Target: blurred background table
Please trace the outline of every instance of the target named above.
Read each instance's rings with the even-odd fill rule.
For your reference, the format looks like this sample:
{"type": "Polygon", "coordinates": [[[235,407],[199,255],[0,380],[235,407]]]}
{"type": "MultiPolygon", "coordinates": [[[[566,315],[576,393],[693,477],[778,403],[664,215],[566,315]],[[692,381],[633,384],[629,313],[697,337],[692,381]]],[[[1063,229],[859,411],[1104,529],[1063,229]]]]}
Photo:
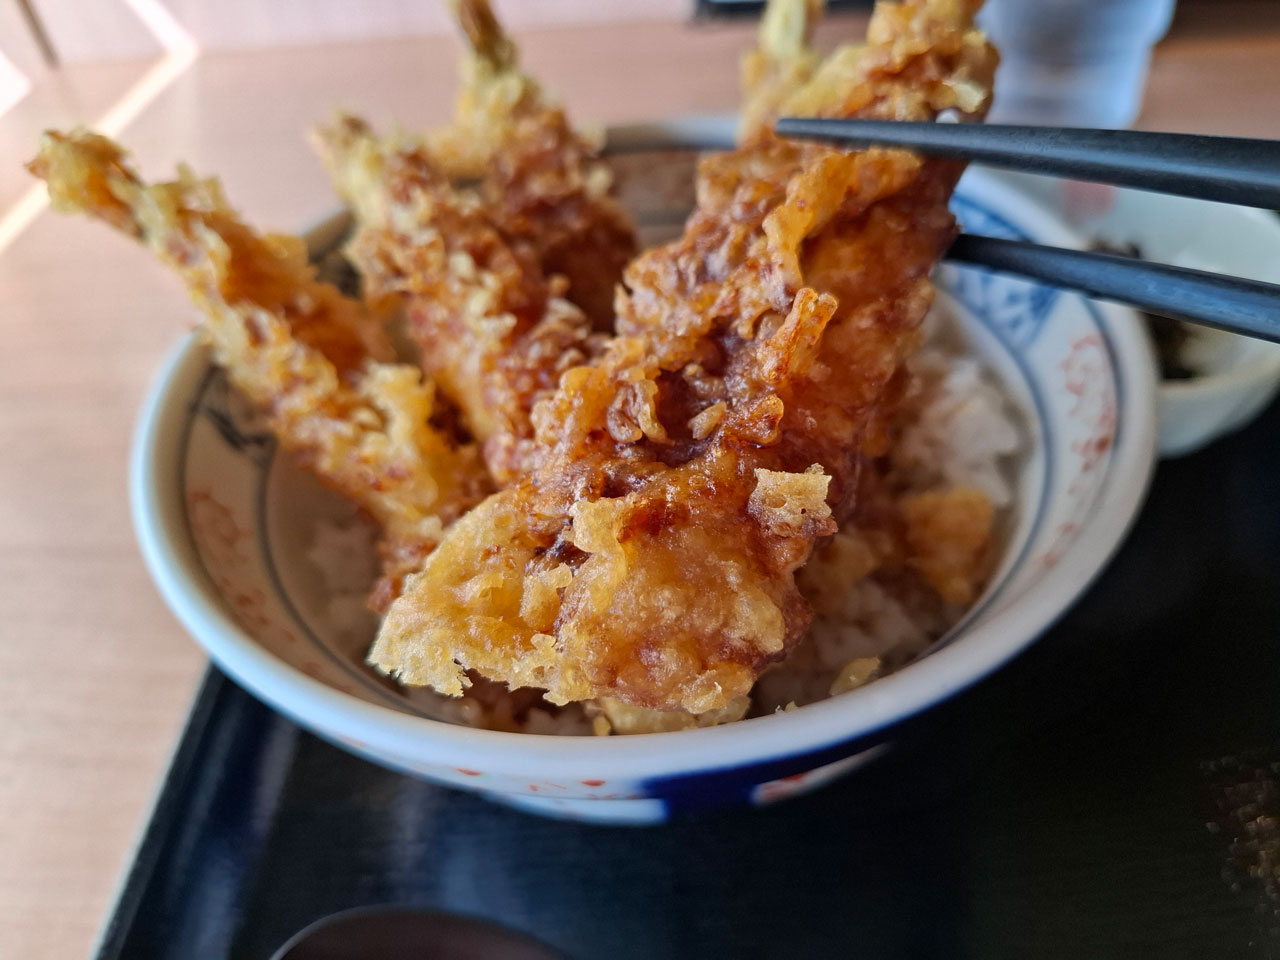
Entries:
{"type": "MultiPolygon", "coordinates": [[[[190,320],[184,296],[143,254],[91,225],[49,217],[17,167],[42,127],[88,121],[118,128],[146,171],[162,175],[181,159],[222,176],[232,201],[257,224],[297,230],[331,210],[337,201],[302,137],[307,125],[337,105],[416,128],[445,119],[455,86],[453,41],[436,36],[261,50],[75,63],[48,72],[0,120],[0,253],[0,435],[7,443],[0,465],[0,955],[36,960],[85,956],[123,870],[204,667],[204,658],[157,599],[132,540],[125,492],[127,450],[134,415],[150,376],[190,320]]],[[[695,24],[671,20],[536,29],[521,35],[527,62],[584,122],[613,123],[734,107],[738,56],[750,40],[750,22],[695,24]]],[[[1274,91],[1280,88],[1280,6],[1267,0],[1184,2],[1172,31],[1156,52],[1143,127],[1280,138],[1274,91]]],[[[827,21],[818,39],[824,45],[861,33],[863,17],[850,13],[827,21]]],[[[814,799],[795,816],[830,815],[831,800],[814,799]]],[[[1109,956],[1138,955],[1119,946],[1109,956]]]]}

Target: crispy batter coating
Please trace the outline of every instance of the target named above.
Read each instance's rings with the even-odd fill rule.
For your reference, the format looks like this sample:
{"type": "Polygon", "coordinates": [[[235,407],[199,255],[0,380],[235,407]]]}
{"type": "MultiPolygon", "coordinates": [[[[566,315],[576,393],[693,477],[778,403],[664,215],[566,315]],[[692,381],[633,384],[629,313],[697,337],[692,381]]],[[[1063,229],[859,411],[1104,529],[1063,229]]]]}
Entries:
{"type": "MultiPolygon", "coordinates": [[[[467,686],[466,668],[513,685],[540,686],[553,703],[607,696],[637,707],[698,713],[724,709],[748,692],[760,670],[784,656],[806,630],[811,613],[793,578],[817,540],[852,512],[864,459],[884,453],[886,419],[903,388],[902,365],[933,295],[927,275],[956,232],[946,204],[961,167],[884,149],[854,153],[760,136],[737,151],[704,160],[698,175],[698,204],[680,240],[635,259],[626,272],[615,336],[597,358],[562,374],[558,390],[536,403],[526,477],[483,503],[452,528],[386,615],[370,661],[405,681],[457,695],[467,686]]],[[[971,22],[977,4],[960,0],[912,0],[876,8],[865,49],[837,52],[783,107],[789,113],[929,119],[948,109],[977,118],[986,109],[995,56],[971,22]]]]}
{"type": "Polygon", "coordinates": [[[428,423],[433,407],[433,388],[416,367],[395,363],[381,326],[362,307],[327,284],[316,281],[302,242],[294,237],[257,234],[239,220],[227,204],[216,180],[200,180],[184,167],[176,181],[145,186],[125,162],[123,149],[104,137],[84,131],[67,134],[46,133],[30,171],[46,180],[55,210],[86,213],[139,240],[182,278],[205,317],[199,330],[234,385],[267,415],[272,432],[320,478],[364,508],[382,526],[383,595],[395,593],[400,576],[419,567],[449,524],[481,498],[488,484],[474,447],[456,448],[428,423]]]}
{"type": "MultiPolygon", "coordinates": [[[[681,239],[632,260],[614,294],[635,242],[592,143],[518,68],[514,49],[484,0],[459,0],[454,7],[472,48],[455,126],[425,142],[376,138],[362,121],[345,117],[319,135],[321,152],[361,226],[351,250],[374,299],[405,296],[423,364],[478,441],[499,491],[491,495],[477,450],[432,427],[433,381],[392,360],[381,326],[363,307],[315,280],[297,239],[256,235],[234,217],[213,180],[143,186],[112,142],[86,133],[47,136],[32,171],[48,180],[55,208],[88,212],[142,241],[184,278],[207,316],[202,331],[237,387],[267,412],[276,435],[329,484],[361,504],[383,528],[384,580],[374,596],[389,607],[369,662],[403,680],[455,695],[495,682],[542,691],[554,703],[594,700],[598,726],[621,733],[681,729],[741,718],[757,675],[795,647],[829,584],[796,576],[821,537],[860,560],[841,573],[906,578],[950,605],[969,603],[988,570],[992,506],[977,490],[891,490],[883,462],[907,380],[903,365],[933,296],[927,275],[956,232],[946,204],[961,166],[888,150],[853,152],[776,140],[767,127],[777,113],[924,120],[950,109],[969,120],[985,113],[996,58],[972,24],[977,0],[913,0],[877,6],[864,47],[842,49],[819,66],[806,45],[818,0],[772,0],[757,51],[747,58],[741,148],[700,164],[696,208],[681,239]]],[[[867,660],[836,684],[865,683],[880,666],[867,660]]]]}
{"type": "Polygon", "coordinates": [[[583,309],[598,329],[606,330],[612,325],[614,293],[625,266],[638,249],[633,224],[612,195],[612,173],[599,157],[601,139],[574,129],[564,111],[519,67],[516,47],[495,18],[487,0],[449,0],[468,44],[463,61],[463,87],[454,124],[428,138],[430,151],[450,178],[476,178],[491,217],[508,239],[529,246],[545,274],[564,276],[568,282],[567,297],[583,309]]]}
{"type": "Polygon", "coordinates": [[[612,326],[614,293],[624,266],[636,250],[634,228],[612,195],[612,176],[598,156],[598,143],[574,130],[565,114],[518,65],[515,49],[484,0],[458,0],[452,6],[470,45],[464,59],[464,82],[454,125],[421,143],[405,137],[377,139],[365,122],[346,115],[314,134],[314,141],[341,194],[355,210],[360,229],[349,250],[373,297],[393,293],[406,297],[412,335],[422,349],[422,364],[461,411],[470,431],[481,441],[490,471],[501,484],[527,472],[525,453],[533,434],[529,416],[536,398],[554,388],[561,372],[591,356],[593,330],[612,326]],[[474,187],[458,186],[460,177],[479,180],[474,187]]]}
{"type": "Polygon", "coordinates": [[[972,603],[991,571],[995,507],[985,492],[969,486],[941,487],[919,490],[905,488],[893,478],[882,460],[866,463],[860,473],[854,513],[841,524],[839,533],[821,546],[826,562],[806,564],[798,578],[802,593],[818,613],[838,614],[852,586],[872,574],[895,584],[914,597],[935,606],[940,603],[960,609],[972,603]]]}
{"type": "Polygon", "coordinates": [[[945,602],[960,605],[971,603],[988,570],[987,556],[994,513],[991,502],[983,492],[972,488],[962,487],[945,491],[921,493],[903,498],[900,507],[905,524],[905,536],[908,549],[908,564],[918,571],[945,602]]]}
{"type": "Polygon", "coordinates": [[[360,226],[347,251],[374,297],[394,294],[406,296],[410,332],[421,349],[420,364],[459,408],[470,433],[481,443],[490,472],[502,484],[526,473],[524,461],[534,433],[530,416],[536,398],[554,389],[562,371],[587,359],[597,339],[581,310],[562,296],[564,282],[545,277],[531,248],[502,234],[491,215],[493,209],[472,191],[457,188],[425,147],[408,139],[377,138],[363,121],[345,115],[313,137],[342,195],[353,205],[360,226]]]}
{"type": "Polygon", "coordinates": [[[599,703],[600,714],[597,718],[597,728],[601,719],[608,728],[599,732],[625,734],[670,732],[717,725],[736,721],[745,716],[750,705],[749,697],[740,697],[723,708],[696,715],[680,711],[662,711],[639,707],[609,698],[603,698],[599,703]]]}

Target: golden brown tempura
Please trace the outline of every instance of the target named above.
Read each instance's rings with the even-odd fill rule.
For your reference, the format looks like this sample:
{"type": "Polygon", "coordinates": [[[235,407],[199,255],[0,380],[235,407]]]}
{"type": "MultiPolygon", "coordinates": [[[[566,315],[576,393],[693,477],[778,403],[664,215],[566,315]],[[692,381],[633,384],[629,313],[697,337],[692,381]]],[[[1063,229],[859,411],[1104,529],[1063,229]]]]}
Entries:
{"type": "Polygon", "coordinates": [[[404,573],[416,569],[443,535],[443,529],[482,497],[488,484],[473,447],[456,448],[428,422],[433,410],[433,389],[416,367],[395,363],[381,326],[361,306],[315,278],[301,239],[258,234],[239,221],[224,199],[217,180],[200,180],[184,168],[175,182],[145,186],[124,161],[123,149],[99,135],[77,130],[69,134],[46,133],[30,171],[47,181],[54,210],[86,213],[139,240],[182,278],[205,317],[199,329],[234,386],[267,415],[272,432],[319,478],[363,507],[382,528],[383,594],[389,600],[404,573]]]}
{"type": "MultiPolygon", "coordinates": [[[[971,26],[977,0],[909,0],[876,8],[865,47],[840,50],[817,69],[805,43],[818,5],[810,0],[772,0],[758,50],[747,62],[743,146],[700,165],[697,207],[682,238],[629,264],[612,339],[590,332],[613,318],[612,291],[634,242],[591,144],[517,67],[514,49],[483,0],[461,0],[456,9],[473,48],[457,124],[428,143],[377,139],[362,122],[346,117],[321,135],[322,152],[361,226],[351,249],[373,296],[404,295],[425,365],[478,441],[501,491],[473,507],[488,485],[473,448],[432,427],[432,380],[395,363],[379,325],[360,305],[315,280],[297,239],[256,235],[234,217],[212,180],[142,186],[111,142],[89,134],[48,135],[32,170],[49,181],[55,208],[91,213],[142,241],[184,278],[207,316],[202,330],[236,387],[268,413],[273,431],[329,484],[362,505],[383,528],[384,579],[375,597],[391,605],[369,660],[404,681],[459,695],[470,685],[487,723],[512,728],[536,689],[555,703],[592,700],[615,732],[680,729],[741,718],[757,675],[792,651],[810,623],[809,600],[844,592],[820,578],[878,576],[937,594],[929,602],[966,605],[985,574],[992,506],[977,491],[896,489],[884,457],[907,381],[903,368],[933,294],[927,276],[956,231],[946,203],[961,166],[882,149],[856,153],[774,139],[767,126],[777,113],[929,120],[945,109],[976,119],[986,110],[995,55],[971,26]],[[858,562],[795,580],[818,541],[858,562]],[[529,689],[507,699],[495,681],[529,689]]],[[[836,684],[864,683],[879,667],[859,660],[836,684]]]]}
{"type": "Polygon", "coordinates": [[[345,116],[315,134],[316,145],[341,194],[354,209],[360,227],[349,251],[373,296],[395,293],[406,297],[410,333],[420,346],[423,366],[461,411],[468,427],[482,445],[489,471],[502,484],[528,472],[525,457],[534,432],[529,418],[536,398],[552,390],[563,370],[590,357],[594,346],[591,328],[611,326],[613,293],[635,244],[633,228],[610,193],[611,179],[592,142],[572,130],[565,115],[517,65],[515,48],[483,0],[462,0],[454,9],[471,46],[464,61],[464,85],[455,125],[422,144],[406,138],[377,138],[362,120],[345,116]],[[456,185],[465,176],[481,177],[475,189],[456,185]]]}
{"type": "MultiPolygon", "coordinates": [[[[387,613],[370,660],[405,681],[457,695],[466,685],[465,667],[510,684],[543,688],[553,703],[607,696],[637,707],[698,713],[727,708],[749,691],[760,670],[783,657],[806,630],[811,614],[793,579],[815,544],[855,509],[861,465],[886,449],[886,423],[905,381],[901,368],[933,297],[928,275],[956,232],[946,204],[962,166],[889,150],[844,152],[821,145],[783,143],[764,133],[738,151],[706,159],[698,176],[698,205],[681,240],[641,256],[627,268],[616,336],[596,360],[566,371],[555,394],[537,403],[528,477],[483,502],[455,525],[387,613]]],[[[876,7],[865,48],[839,51],[783,107],[789,114],[928,120],[947,109],[977,119],[987,107],[996,57],[972,24],[974,0],[910,0],[876,7]]]]}
{"type": "Polygon", "coordinates": [[[546,276],[561,275],[569,281],[567,298],[580,306],[599,330],[612,327],[614,293],[623,269],[637,249],[633,225],[612,194],[612,174],[599,156],[600,139],[573,129],[566,115],[519,66],[516,47],[499,24],[486,0],[449,0],[469,45],[463,60],[463,86],[453,126],[428,138],[429,151],[449,178],[477,178],[491,218],[508,239],[529,246],[546,276]]]}
{"type": "Polygon", "coordinates": [[[742,68],[743,103],[739,123],[739,143],[747,144],[768,133],[783,103],[808,80],[821,59],[808,45],[813,28],[821,15],[825,0],[770,0],[762,17],[756,48],[743,57],[742,68]]]}
{"type": "Polygon", "coordinates": [[[421,349],[421,365],[459,409],[467,428],[481,444],[490,472],[503,484],[526,472],[524,460],[533,435],[530,413],[537,397],[554,389],[562,371],[585,360],[592,346],[591,325],[579,308],[562,297],[564,281],[546,278],[528,246],[508,239],[491,220],[490,207],[468,190],[456,188],[426,149],[415,142],[376,138],[362,120],[342,116],[336,123],[317,132],[315,141],[341,192],[353,206],[360,226],[347,252],[364,277],[367,291],[376,297],[390,293],[405,295],[410,333],[421,349]]]}

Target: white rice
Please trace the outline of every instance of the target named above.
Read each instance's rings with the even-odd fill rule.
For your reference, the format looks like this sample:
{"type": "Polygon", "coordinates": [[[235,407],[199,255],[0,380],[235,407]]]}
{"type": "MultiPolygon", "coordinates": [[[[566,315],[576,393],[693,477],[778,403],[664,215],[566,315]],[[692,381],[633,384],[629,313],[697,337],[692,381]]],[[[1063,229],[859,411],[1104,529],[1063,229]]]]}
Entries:
{"type": "Polygon", "coordinates": [[[1006,461],[1021,445],[1018,426],[1008,410],[1004,395],[976,358],[951,352],[942,347],[932,346],[922,349],[909,365],[922,390],[929,392],[928,400],[920,405],[918,418],[908,424],[889,455],[894,471],[909,478],[910,487],[921,490],[973,486],[985,493],[997,509],[1008,507],[1014,497],[1006,461]]]}
{"type": "MultiPolygon", "coordinates": [[[[888,456],[894,483],[917,494],[969,485],[983,491],[996,509],[996,528],[1013,503],[1010,460],[1022,446],[1018,419],[997,381],[978,359],[952,340],[950,324],[935,311],[926,332],[929,341],[909,362],[913,385],[904,406],[903,428],[888,456]]],[[[817,608],[809,634],[785,660],[762,675],[753,691],[754,713],[766,713],[827,698],[842,671],[854,661],[877,660],[874,676],[882,676],[912,661],[959,620],[965,609],[947,605],[910,582],[880,580],[876,573],[842,585],[839,566],[839,551],[816,550],[803,575],[829,589],[839,583],[840,595],[825,609],[817,608]]]]}
{"type": "MultiPolygon", "coordinates": [[[[991,372],[954,340],[950,322],[935,311],[926,330],[927,343],[909,362],[913,378],[902,431],[888,458],[895,484],[912,492],[940,491],[970,485],[985,493],[996,508],[997,530],[1013,502],[1010,460],[1020,449],[1021,435],[1016,414],[991,372]]],[[[880,676],[912,661],[961,617],[964,609],[947,606],[918,586],[880,580],[875,573],[842,585],[839,550],[816,551],[806,574],[840,586],[838,596],[816,613],[810,633],[785,660],[762,675],[753,692],[753,715],[827,698],[840,675],[854,660],[856,674],[880,676]]],[[[370,642],[371,619],[363,603],[376,574],[372,528],[358,520],[344,523],[318,520],[308,557],[328,590],[328,631],[345,655],[361,660],[370,642]]],[[[511,728],[514,696],[490,683],[463,698],[448,698],[422,688],[402,690],[411,705],[433,717],[467,725],[511,728]]],[[[541,702],[518,709],[514,726],[528,733],[591,734],[593,722],[581,705],[559,708],[541,702]]]]}

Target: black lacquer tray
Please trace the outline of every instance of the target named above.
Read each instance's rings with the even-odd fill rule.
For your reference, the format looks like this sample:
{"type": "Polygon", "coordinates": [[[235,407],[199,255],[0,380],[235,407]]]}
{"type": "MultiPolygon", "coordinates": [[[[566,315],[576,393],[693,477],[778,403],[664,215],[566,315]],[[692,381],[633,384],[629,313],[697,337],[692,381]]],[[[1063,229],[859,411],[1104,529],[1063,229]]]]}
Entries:
{"type": "Polygon", "coordinates": [[[541,819],[375,767],[307,735],[211,669],[194,706],[191,719],[98,954],[101,960],[266,958],[295,931],[327,913],[365,904],[415,904],[486,917],[538,936],[574,958],[972,957],[1219,958],[1280,956],[1280,708],[1280,410],[1278,405],[1245,431],[1191,457],[1160,465],[1145,509],[1121,553],[1080,604],[1025,655],[956,699],[909,722],[892,750],[868,767],[812,795],[764,809],[697,813],[659,827],[607,828],[541,819]]]}

